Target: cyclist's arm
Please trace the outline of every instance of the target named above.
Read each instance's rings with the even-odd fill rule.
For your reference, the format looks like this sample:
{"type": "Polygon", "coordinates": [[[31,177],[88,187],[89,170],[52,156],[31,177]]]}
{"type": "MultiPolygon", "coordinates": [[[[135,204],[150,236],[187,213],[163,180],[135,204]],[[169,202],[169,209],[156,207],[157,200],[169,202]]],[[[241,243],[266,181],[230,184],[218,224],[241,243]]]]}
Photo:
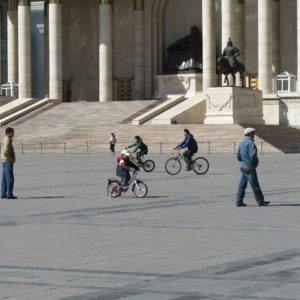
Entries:
{"type": "Polygon", "coordinates": [[[182,148],[186,148],[189,144],[191,140],[191,136],[187,136],[183,142],[179,145],[176,147],[182,148]]]}
{"type": "Polygon", "coordinates": [[[136,146],[136,143],[130,145],[126,148],[131,148],[136,146]]]}

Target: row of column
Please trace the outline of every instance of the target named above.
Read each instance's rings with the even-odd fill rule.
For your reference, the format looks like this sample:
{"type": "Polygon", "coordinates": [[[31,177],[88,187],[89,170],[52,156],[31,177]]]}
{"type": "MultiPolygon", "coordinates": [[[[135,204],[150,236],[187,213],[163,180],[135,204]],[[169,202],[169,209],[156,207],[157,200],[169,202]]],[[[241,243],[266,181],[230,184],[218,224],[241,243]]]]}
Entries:
{"type": "MultiPolygon", "coordinates": [[[[279,0],[258,0],[258,69],[259,87],[265,95],[273,93],[273,74],[278,74],[280,66],[280,14],[279,0]]],[[[216,75],[214,71],[216,63],[215,58],[216,49],[215,42],[216,31],[215,24],[215,0],[202,0],[203,24],[203,92],[209,87],[215,86],[216,82],[216,75]]],[[[244,0],[222,0],[222,47],[225,47],[229,37],[233,38],[234,43],[239,47],[242,53],[244,53],[245,37],[245,32],[244,0]]],[[[298,78],[300,78],[300,0],[298,0],[298,78]]],[[[240,59],[242,63],[244,59],[242,55],[240,59]]],[[[300,92],[300,79],[298,82],[300,92]]]]}
{"type": "MultiPolygon", "coordinates": [[[[8,15],[8,81],[19,82],[19,98],[32,98],[32,92],[31,51],[31,21],[30,0],[9,0],[8,15]]],[[[113,21],[112,0],[99,0],[100,37],[99,50],[99,97],[101,102],[113,101],[113,21]]],[[[62,7],[61,0],[49,0],[49,98],[54,99],[61,100],[63,96],[62,93],[62,81],[63,77],[62,66],[62,7]]],[[[144,0],[135,0],[134,5],[134,65],[135,99],[144,99],[145,82],[144,75],[144,0]]]]}
{"type": "MultiPolygon", "coordinates": [[[[8,81],[18,82],[19,86],[19,98],[32,98],[32,81],[31,58],[31,19],[30,0],[18,0],[18,4],[16,0],[9,0],[8,11],[8,81]]],[[[49,98],[56,100],[62,100],[62,15],[61,0],[49,0],[49,98]]]]}
{"type": "MultiPolygon", "coordinates": [[[[113,20],[112,5],[113,0],[100,0],[99,12],[100,20],[100,34],[99,57],[99,73],[100,77],[99,92],[100,102],[113,101],[113,20]]],[[[134,3],[134,98],[142,100],[145,96],[145,80],[144,57],[145,50],[144,43],[144,0],[135,0],[134,3]]]]}

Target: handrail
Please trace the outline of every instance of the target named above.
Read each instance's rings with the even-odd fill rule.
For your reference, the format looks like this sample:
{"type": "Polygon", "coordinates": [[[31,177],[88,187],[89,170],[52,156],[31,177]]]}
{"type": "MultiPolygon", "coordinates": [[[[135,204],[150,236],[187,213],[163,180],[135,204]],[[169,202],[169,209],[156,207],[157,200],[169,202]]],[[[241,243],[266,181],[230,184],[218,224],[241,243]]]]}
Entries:
{"type": "MultiPolygon", "coordinates": [[[[31,142],[22,142],[14,141],[15,152],[25,154],[38,154],[36,153],[45,154],[71,154],[75,153],[84,154],[109,153],[109,144],[93,140],[91,141],[63,141],[59,142],[57,141],[49,142],[51,141],[31,142]]],[[[217,153],[236,153],[240,140],[237,139],[233,141],[204,141],[198,142],[199,152],[208,154],[217,153]]],[[[176,145],[172,142],[166,141],[167,142],[155,141],[154,142],[148,143],[149,153],[158,154],[171,153],[176,145]]],[[[277,151],[291,154],[294,153],[300,153],[300,141],[289,141],[284,149],[277,151]]],[[[258,141],[257,144],[258,150],[261,154],[265,153],[276,152],[273,145],[263,141],[258,141]]],[[[116,145],[116,151],[118,152],[124,149],[128,144],[128,142],[118,142],[116,145]]]]}

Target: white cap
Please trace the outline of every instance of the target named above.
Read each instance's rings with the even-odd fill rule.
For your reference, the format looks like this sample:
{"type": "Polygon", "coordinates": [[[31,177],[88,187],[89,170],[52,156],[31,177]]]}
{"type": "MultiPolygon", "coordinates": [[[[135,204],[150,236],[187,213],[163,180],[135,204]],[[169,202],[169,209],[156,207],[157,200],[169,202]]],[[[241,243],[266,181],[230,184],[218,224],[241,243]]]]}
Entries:
{"type": "Polygon", "coordinates": [[[121,154],[126,156],[130,156],[130,152],[128,150],[124,149],[121,153],[121,154]]]}
{"type": "Polygon", "coordinates": [[[244,132],[245,137],[246,136],[250,134],[251,133],[255,132],[256,130],[253,128],[246,128],[244,132]]]}

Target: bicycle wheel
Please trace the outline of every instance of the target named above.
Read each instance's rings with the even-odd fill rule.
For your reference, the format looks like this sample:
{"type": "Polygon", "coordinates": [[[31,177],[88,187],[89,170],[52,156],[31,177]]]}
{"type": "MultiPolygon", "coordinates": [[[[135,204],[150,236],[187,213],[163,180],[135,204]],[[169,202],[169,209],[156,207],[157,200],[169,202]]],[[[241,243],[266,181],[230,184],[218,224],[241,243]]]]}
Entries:
{"type": "Polygon", "coordinates": [[[142,198],[146,197],[147,193],[148,193],[148,189],[147,185],[143,182],[139,180],[133,185],[132,190],[133,192],[137,198],[142,198]]]}
{"type": "Polygon", "coordinates": [[[193,169],[196,174],[201,175],[206,174],[209,169],[209,164],[208,160],[203,157],[199,157],[194,160],[192,165],[193,169]]]}
{"type": "Polygon", "coordinates": [[[121,190],[118,190],[117,187],[119,186],[119,182],[116,180],[112,180],[114,181],[109,181],[107,187],[108,196],[111,197],[116,198],[120,196],[121,194],[121,190]]]}
{"type": "Polygon", "coordinates": [[[166,172],[170,175],[177,175],[181,170],[182,166],[180,160],[176,158],[169,158],[165,164],[165,168],[166,172]]]}
{"type": "Polygon", "coordinates": [[[155,168],[155,162],[152,160],[146,160],[143,165],[143,168],[145,172],[152,172],[155,168]]]}

